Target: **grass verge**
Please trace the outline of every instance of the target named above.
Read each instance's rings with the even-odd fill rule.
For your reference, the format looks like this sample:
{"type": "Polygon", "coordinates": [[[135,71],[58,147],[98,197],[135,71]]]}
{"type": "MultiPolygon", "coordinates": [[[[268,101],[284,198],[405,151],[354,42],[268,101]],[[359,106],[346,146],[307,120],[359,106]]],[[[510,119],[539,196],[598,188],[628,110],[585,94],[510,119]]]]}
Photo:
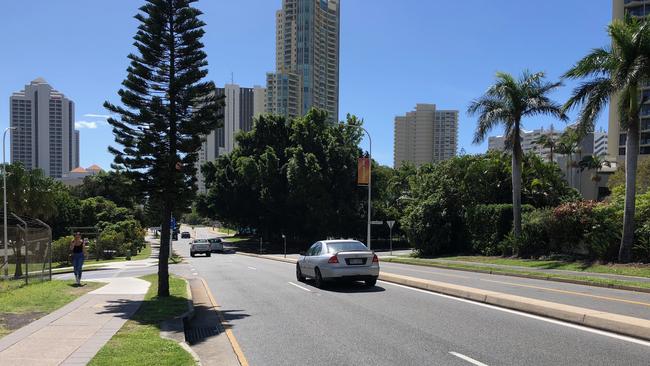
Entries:
{"type": "Polygon", "coordinates": [[[478,265],[451,263],[436,262],[426,259],[399,257],[382,258],[383,261],[388,262],[426,266],[441,268],[464,270],[479,272],[487,272],[495,274],[509,275],[548,280],[567,281],[578,281],[585,284],[603,287],[614,287],[618,286],[641,289],[650,289],[650,283],[634,281],[627,281],[608,279],[599,277],[579,276],[543,273],[531,271],[487,267],[478,265]]]}
{"type": "Polygon", "coordinates": [[[74,300],[80,296],[103,285],[103,284],[92,282],[88,282],[82,287],[77,287],[73,286],[73,281],[48,281],[35,283],[27,285],[22,281],[10,281],[2,280],[0,283],[0,337],[1,337],[61,307],[74,300]]]}
{"type": "Polygon", "coordinates": [[[109,341],[88,364],[94,366],[115,365],[194,365],[195,363],[191,355],[175,342],[160,337],[160,322],[178,316],[187,310],[187,302],[186,281],[170,275],[170,297],[160,298],[156,296],[158,288],[157,283],[157,274],[141,277],[152,283],[140,308],[109,341]]]}
{"type": "Polygon", "coordinates": [[[491,264],[517,266],[544,269],[552,269],[576,271],[583,272],[622,275],[642,277],[650,277],[650,265],[646,264],[605,264],[597,262],[583,261],[544,260],[523,259],[495,257],[471,256],[457,256],[455,257],[446,257],[441,259],[491,264]]]}

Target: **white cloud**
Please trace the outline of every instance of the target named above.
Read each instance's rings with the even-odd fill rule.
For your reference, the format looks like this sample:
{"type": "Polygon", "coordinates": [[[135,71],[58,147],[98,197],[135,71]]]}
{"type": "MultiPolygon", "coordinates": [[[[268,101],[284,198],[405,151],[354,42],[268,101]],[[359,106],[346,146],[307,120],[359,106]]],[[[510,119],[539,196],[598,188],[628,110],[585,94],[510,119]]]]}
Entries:
{"type": "Polygon", "coordinates": [[[75,122],[75,128],[80,129],[86,128],[91,129],[96,129],[97,127],[97,122],[87,121],[79,121],[75,122]]]}
{"type": "Polygon", "coordinates": [[[88,114],[84,114],[84,117],[92,118],[96,118],[107,119],[111,116],[110,115],[94,114],[90,113],[88,114]]]}

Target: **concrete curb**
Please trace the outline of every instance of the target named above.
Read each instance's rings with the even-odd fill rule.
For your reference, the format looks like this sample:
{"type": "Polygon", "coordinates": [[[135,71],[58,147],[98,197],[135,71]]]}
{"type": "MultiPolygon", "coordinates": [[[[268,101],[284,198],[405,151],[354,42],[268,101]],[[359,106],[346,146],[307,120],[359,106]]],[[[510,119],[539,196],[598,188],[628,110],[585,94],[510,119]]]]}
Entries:
{"type": "Polygon", "coordinates": [[[186,351],[192,356],[197,365],[201,365],[200,358],[190,347],[185,340],[185,324],[194,317],[195,313],[192,295],[188,279],[183,279],[186,281],[187,301],[187,311],[180,315],[172,319],[164,321],[161,324],[160,336],[163,338],[172,340],[176,342],[186,351]]]}
{"type": "MultiPolygon", "coordinates": [[[[388,273],[380,271],[379,280],[471,300],[496,306],[564,321],[646,340],[650,340],[650,320],[643,319],[578,307],[502,293],[407,276],[388,273]]],[[[242,255],[267,259],[290,263],[296,263],[295,259],[274,257],[247,253],[236,253],[242,255]]]]}
{"type": "MultiPolygon", "coordinates": [[[[646,293],[650,293],[650,288],[646,288],[633,286],[599,283],[576,279],[567,279],[549,276],[544,274],[536,275],[532,275],[521,273],[506,273],[488,269],[484,270],[480,269],[462,268],[446,266],[444,264],[436,263],[428,263],[424,264],[412,263],[408,263],[387,259],[386,262],[391,263],[407,265],[412,265],[424,267],[429,267],[459,271],[471,272],[495,275],[499,275],[522,278],[542,280],[565,283],[575,284],[596,287],[616,289],[630,291],[646,293]]],[[[589,277],[589,273],[585,273],[583,277],[589,277]]],[[[601,277],[593,277],[597,279],[601,277]]]]}

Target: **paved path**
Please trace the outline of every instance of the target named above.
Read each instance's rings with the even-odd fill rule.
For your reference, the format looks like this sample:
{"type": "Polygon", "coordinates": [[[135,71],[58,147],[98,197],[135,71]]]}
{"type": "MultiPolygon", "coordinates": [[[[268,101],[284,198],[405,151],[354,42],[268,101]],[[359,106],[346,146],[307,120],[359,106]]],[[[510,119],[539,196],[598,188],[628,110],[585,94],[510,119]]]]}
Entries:
{"type": "Polygon", "coordinates": [[[134,278],[100,278],[92,280],[108,284],[83,296],[52,313],[0,339],[0,365],[14,366],[43,365],[86,365],[101,348],[122,326],[135,312],[139,307],[149,286],[149,282],[134,278]]]}
{"type": "MultiPolygon", "coordinates": [[[[380,281],[372,290],[361,285],[334,285],[325,289],[317,289],[310,283],[300,283],[295,280],[294,265],[280,262],[229,254],[217,254],[210,258],[200,257],[186,259],[198,275],[205,278],[245,355],[251,365],[291,365],[296,364],[323,365],[470,365],[462,355],[488,365],[647,365],[650,343],[574,325],[380,281]]],[[[465,273],[447,270],[444,274],[457,275],[465,273]]]]}

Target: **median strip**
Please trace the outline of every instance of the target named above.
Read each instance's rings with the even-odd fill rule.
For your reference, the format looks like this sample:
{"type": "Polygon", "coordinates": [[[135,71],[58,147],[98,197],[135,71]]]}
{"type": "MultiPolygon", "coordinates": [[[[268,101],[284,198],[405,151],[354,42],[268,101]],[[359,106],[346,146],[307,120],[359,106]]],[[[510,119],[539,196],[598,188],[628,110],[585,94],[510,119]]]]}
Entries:
{"type": "MultiPolygon", "coordinates": [[[[625,335],[642,339],[650,340],[650,320],[632,317],[568,305],[518,296],[436,281],[389,273],[380,271],[379,280],[452,296],[542,316],[625,335]]],[[[295,259],[248,253],[239,253],[237,254],[295,264],[295,259]]]]}

